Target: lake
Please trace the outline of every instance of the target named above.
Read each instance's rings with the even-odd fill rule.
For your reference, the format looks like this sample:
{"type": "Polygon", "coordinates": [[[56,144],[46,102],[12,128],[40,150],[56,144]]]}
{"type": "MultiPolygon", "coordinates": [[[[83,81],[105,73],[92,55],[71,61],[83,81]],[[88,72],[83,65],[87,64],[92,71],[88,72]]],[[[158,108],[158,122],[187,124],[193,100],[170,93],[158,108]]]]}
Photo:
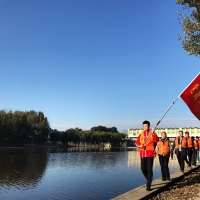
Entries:
{"type": "MultiPolygon", "coordinates": [[[[98,150],[70,149],[48,148],[2,148],[0,151],[0,200],[24,200],[28,199],[51,200],[78,200],[90,200],[94,199],[105,200],[110,199],[135,188],[143,184],[146,182],[140,170],[140,161],[138,149],[134,148],[128,149],[126,148],[106,150],[102,151],[98,150]]],[[[154,163],[154,179],[161,177],[159,162],[156,156],[154,163]]],[[[170,160],[169,166],[171,172],[175,171],[179,169],[177,160],[170,160]]]]}

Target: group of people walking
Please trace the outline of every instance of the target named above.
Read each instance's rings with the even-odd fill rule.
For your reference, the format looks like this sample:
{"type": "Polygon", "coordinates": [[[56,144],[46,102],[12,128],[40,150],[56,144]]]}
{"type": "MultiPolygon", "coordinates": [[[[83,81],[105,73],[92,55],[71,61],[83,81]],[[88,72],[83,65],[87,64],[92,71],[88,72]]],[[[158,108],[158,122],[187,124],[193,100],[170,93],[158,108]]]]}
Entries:
{"type": "Polygon", "coordinates": [[[175,139],[171,150],[171,153],[172,159],[174,150],[177,157],[181,172],[184,173],[185,163],[186,163],[188,169],[192,169],[191,168],[192,165],[196,166],[196,162],[199,162],[199,155],[198,155],[200,143],[199,137],[197,135],[195,138],[190,136],[188,131],[185,132],[185,136],[183,136],[183,131],[181,130],[180,129],[179,134],[175,139]]]}
{"type": "Polygon", "coordinates": [[[154,130],[150,130],[150,121],[143,121],[143,131],[139,135],[137,139],[135,144],[140,150],[141,166],[141,170],[147,181],[146,186],[146,191],[150,191],[152,181],[153,177],[153,162],[156,155],[156,150],[158,155],[161,168],[162,180],[165,181],[167,180],[170,181],[170,176],[168,164],[169,163],[170,153],[172,160],[175,152],[180,167],[180,171],[184,174],[185,162],[189,170],[192,165],[196,166],[196,162],[199,162],[199,155],[198,155],[200,144],[200,140],[198,137],[194,138],[189,136],[189,132],[185,131],[185,136],[183,136],[183,131],[180,129],[179,134],[174,140],[172,146],[167,136],[166,132],[162,132],[159,140],[158,136],[155,134],[154,130]]]}

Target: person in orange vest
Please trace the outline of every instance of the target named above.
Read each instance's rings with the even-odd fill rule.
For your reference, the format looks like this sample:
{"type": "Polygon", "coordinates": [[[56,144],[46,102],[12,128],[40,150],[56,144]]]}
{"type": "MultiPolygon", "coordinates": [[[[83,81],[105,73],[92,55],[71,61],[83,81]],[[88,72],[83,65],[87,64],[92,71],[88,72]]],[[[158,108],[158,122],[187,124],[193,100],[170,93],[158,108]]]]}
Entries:
{"type": "Polygon", "coordinates": [[[157,149],[158,149],[157,153],[159,157],[159,160],[161,168],[162,180],[165,181],[167,180],[170,181],[170,176],[168,164],[169,163],[170,151],[170,142],[168,138],[167,139],[167,135],[166,132],[162,132],[161,135],[161,137],[158,143],[157,144],[157,149]]]}
{"type": "Polygon", "coordinates": [[[198,144],[199,148],[198,152],[197,157],[198,162],[200,162],[200,138],[198,138],[198,144]]]}
{"type": "Polygon", "coordinates": [[[186,154],[185,160],[187,164],[188,169],[191,169],[192,155],[192,154],[194,147],[194,138],[193,138],[189,136],[189,132],[187,130],[185,133],[185,137],[183,138],[183,142],[182,147],[185,148],[186,154]]]}
{"type": "Polygon", "coordinates": [[[197,135],[195,139],[194,137],[194,148],[192,152],[192,165],[196,166],[197,160],[197,155],[199,147],[198,141],[198,137],[197,135]]]}
{"type": "Polygon", "coordinates": [[[180,168],[180,170],[184,175],[184,162],[186,153],[184,148],[183,147],[183,132],[181,129],[179,132],[179,136],[176,137],[173,144],[172,149],[173,152],[174,150],[177,157],[180,168]]]}
{"type": "Polygon", "coordinates": [[[150,128],[150,122],[146,120],[143,123],[143,130],[139,136],[138,136],[135,144],[139,149],[140,156],[141,160],[141,170],[143,174],[147,181],[146,184],[146,190],[149,191],[150,191],[150,189],[153,177],[153,163],[155,155],[156,155],[155,150],[156,145],[158,141],[158,138],[153,129],[151,131],[150,128]]]}

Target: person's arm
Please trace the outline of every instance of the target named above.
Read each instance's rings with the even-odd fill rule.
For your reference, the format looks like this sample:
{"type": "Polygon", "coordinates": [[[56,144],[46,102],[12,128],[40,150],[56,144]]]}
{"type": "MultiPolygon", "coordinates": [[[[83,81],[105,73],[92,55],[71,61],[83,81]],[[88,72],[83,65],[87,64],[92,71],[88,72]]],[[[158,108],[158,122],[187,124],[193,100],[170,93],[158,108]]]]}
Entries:
{"type": "Polygon", "coordinates": [[[153,134],[153,139],[154,143],[158,144],[156,143],[159,141],[158,137],[156,133],[153,134]]]}
{"type": "Polygon", "coordinates": [[[158,137],[156,133],[153,133],[153,137],[154,145],[154,149],[156,149],[157,143],[159,141],[158,137]]]}
{"type": "Polygon", "coordinates": [[[142,146],[140,142],[140,137],[141,133],[137,138],[136,143],[135,141],[135,145],[139,148],[142,146]]]}
{"type": "Polygon", "coordinates": [[[194,143],[194,138],[192,138],[192,149],[195,150],[194,143]]]}

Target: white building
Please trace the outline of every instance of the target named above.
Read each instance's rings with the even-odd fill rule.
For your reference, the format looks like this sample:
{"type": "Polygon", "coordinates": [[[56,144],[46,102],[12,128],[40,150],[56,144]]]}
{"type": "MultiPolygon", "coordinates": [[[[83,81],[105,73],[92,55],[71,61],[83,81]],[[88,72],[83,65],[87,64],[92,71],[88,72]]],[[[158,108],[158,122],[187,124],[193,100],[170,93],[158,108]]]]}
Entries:
{"type": "MultiPolygon", "coordinates": [[[[200,128],[196,127],[184,128],[179,127],[181,128],[159,128],[155,130],[156,134],[160,137],[162,132],[165,131],[167,133],[167,137],[171,138],[175,138],[178,134],[179,130],[182,130],[184,134],[187,130],[189,132],[190,136],[195,136],[193,137],[199,136],[200,138],[200,128]]],[[[127,139],[136,138],[137,138],[139,134],[144,130],[142,129],[128,129],[127,139]]]]}

